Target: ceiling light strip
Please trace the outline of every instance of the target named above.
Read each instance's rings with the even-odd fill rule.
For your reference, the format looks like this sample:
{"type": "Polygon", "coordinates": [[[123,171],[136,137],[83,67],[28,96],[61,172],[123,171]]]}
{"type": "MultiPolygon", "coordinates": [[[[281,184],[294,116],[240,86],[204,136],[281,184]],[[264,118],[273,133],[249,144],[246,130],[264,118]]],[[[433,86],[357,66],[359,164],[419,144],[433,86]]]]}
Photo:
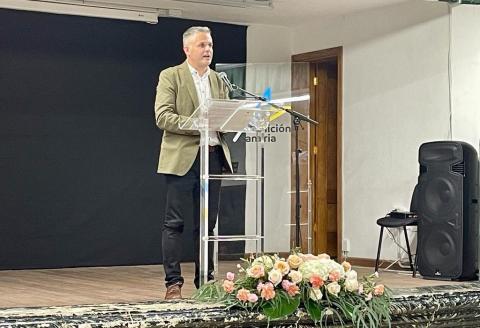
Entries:
{"type": "Polygon", "coordinates": [[[158,11],[145,11],[95,6],[60,3],[56,2],[33,1],[27,0],[0,0],[0,8],[50,13],[56,14],[73,15],[92,17],[117,19],[137,21],[152,23],[158,23],[158,11]]]}
{"type": "Polygon", "coordinates": [[[273,8],[273,4],[272,0],[172,0],[179,2],[185,2],[205,4],[221,6],[229,7],[250,8],[248,7],[267,8],[273,8]]]}

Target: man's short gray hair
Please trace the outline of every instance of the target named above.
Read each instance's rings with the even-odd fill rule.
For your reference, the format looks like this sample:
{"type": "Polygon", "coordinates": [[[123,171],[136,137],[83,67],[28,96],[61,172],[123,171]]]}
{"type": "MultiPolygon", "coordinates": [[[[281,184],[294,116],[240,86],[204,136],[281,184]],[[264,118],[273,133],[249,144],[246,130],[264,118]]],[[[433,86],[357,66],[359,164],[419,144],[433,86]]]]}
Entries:
{"type": "Polygon", "coordinates": [[[189,28],[183,33],[183,46],[186,46],[188,39],[197,33],[202,32],[211,34],[210,28],[206,27],[197,26],[193,26],[189,28]]]}

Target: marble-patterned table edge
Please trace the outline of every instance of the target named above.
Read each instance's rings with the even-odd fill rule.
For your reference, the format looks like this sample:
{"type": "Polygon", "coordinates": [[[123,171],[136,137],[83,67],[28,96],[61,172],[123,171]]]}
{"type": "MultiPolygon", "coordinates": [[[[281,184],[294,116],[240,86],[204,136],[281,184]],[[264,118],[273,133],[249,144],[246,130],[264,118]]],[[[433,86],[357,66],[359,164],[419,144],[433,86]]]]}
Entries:
{"type": "MultiPolygon", "coordinates": [[[[229,322],[250,321],[267,321],[264,316],[257,313],[245,314],[245,312],[237,311],[233,314],[220,304],[208,304],[186,299],[179,302],[171,301],[153,301],[129,304],[105,304],[19,308],[0,308],[0,327],[27,326],[45,327],[60,326],[75,326],[80,328],[97,327],[116,327],[120,326],[137,327],[162,326],[173,327],[183,323],[202,322],[217,322],[221,321],[225,324],[229,322]]],[[[475,295],[476,307],[480,301],[480,282],[469,282],[467,283],[429,287],[403,288],[392,289],[393,295],[392,305],[393,315],[405,314],[413,308],[418,308],[417,302],[427,299],[446,299],[460,295],[464,298],[467,294],[475,295]],[[402,306],[411,301],[411,306],[402,306]]],[[[453,306],[446,301],[445,306],[453,306]]]]}
{"type": "Polygon", "coordinates": [[[480,281],[466,282],[453,284],[449,284],[446,280],[445,284],[434,286],[429,286],[406,288],[392,288],[393,295],[394,299],[398,299],[411,296],[423,296],[444,294],[461,293],[476,292],[480,292],[480,281]]]}

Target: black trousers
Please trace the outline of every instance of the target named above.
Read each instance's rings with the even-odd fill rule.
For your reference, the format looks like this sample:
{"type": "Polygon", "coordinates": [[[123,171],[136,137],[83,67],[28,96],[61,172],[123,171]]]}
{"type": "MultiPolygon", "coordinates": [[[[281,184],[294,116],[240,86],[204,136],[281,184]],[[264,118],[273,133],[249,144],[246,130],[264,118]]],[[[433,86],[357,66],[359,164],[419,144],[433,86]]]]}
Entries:
{"type": "MultiPolygon", "coordinates": [[[[163,263],[166,276],[165,279],[167,287],[177,283],[184,284],[184,279],[181,274],[182,246],[185,242],[182,238],[185,220],[189,219],[193,219],[193,236],[195,267],[195,277],[194,282],[196,287],[199,288],[199,253],[200,241],[199,237],[200,219],[200,154],[197,154],[195,161],[189,171],[183,176],[169,175],[165,175],[167,188],[166,209],[162,231],[162,241],[163,263]],[[190,208],[193,208],[193,216],[191,215],[190,208]]],[[[213,231],[215,227],[219,208],[221,180],[209,180],[209,204],[208,231],[209,235],[213,235],[213,231]]],[[[221,146],[215,146],[209,154],[209,170],[210,174],[221,174],[224,162],[224,156],[221,146]]],[[[214,268],[213,259],[213,242],[209,247],[208,265],[209,279],[213,279],[213,272],[214,268]]]]}

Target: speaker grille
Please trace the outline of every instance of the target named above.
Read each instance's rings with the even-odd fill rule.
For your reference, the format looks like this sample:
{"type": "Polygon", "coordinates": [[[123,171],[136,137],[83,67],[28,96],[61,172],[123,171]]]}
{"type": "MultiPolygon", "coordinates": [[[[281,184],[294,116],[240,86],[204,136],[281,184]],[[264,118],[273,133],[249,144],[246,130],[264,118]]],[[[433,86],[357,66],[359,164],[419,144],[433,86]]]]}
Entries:
{"type": "Polygon", "coordinates": [[[418,180],[418,196],[417,213],[420,219],[418,225],[418,270],[425,278],[444,279],[477,279],[477,273],[479,217],[478,210],[478,182],[478,157],[474,147],[463,142],[451,141],[440,141],[422,144],[419,151],[420,174],[418,180]]]}
{"type": "Polygon", "coordinates": [[[420,189],[421,193],[420,198],[421,201],[420,208],[423,215],[433,219],[444,222],[453,218],[458,219],[461,209],[461,202],[459,205],[459,200],[462,199],[462,178],[451,174],[442,176],[431,174],[433,175],[425,175],[421,180],[420,189]]]}
{"type": "Polygon", "coordinates": [[[451,170],[456,173],[461,174],[463,176],[465,176],[465,163],[463,162],[460,163],[452,165],[451,170]]]}
{"type": "Polygon", "coordinates": [[[462,236],[457,233],[451,233],[450,227],[440,224],[441,225],[433,224],[426,227],[421,227],[423,233],[426,237],[422,246],[422,262],[421,273],[428,276],[440,278],[446,276],[453,277],[457,277],[461,275],[461,261],[458,261],[459,254],[462,254],[461,244],[457,240],[462,236]]]}

